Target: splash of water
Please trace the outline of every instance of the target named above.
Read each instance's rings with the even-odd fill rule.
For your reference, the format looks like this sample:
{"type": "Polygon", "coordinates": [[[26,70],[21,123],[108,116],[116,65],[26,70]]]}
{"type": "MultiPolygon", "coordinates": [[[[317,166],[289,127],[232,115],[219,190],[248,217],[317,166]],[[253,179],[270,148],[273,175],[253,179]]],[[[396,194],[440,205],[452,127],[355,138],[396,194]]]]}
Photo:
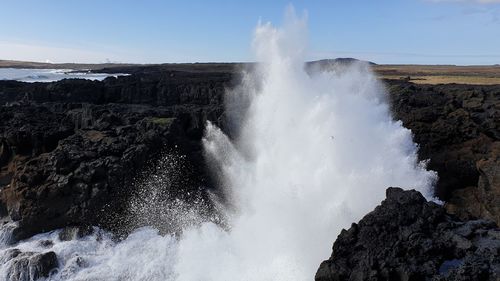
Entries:
{"type": "Polygon", "coordinates": [[[297,19],[291,11],[283,28],[275,28],[269,24],[261,24],[256,28],[254,44],[259,65],[254,76],[244,80],[243,90],[249,95],[244,101],[249,101],[249,108],[242,120],[240,136],[233,143],[215,126],[208,124],[204,141],[208,157],[215,163],[232,206],[229,212],[231,232],[224,232],[208,225],[187,234],[180,242],[179,264],[180,280],[311,280],[319,263],[329,255],[331,244],[340,230],[370,211],[383,199],[388,185],[416,188],[429,197],[435,173],[427,171],[422,163],[418,163],[416,146],[412,141],[411,132],[392,119],[385,98],[384,88],[371,73],[367,65],[360,64],[335,72],[306,72],[303,65],[304,35],[306,31],[306,19],[297,19]],[[199,266],[192,270],[193,258],[200,259],[199,266]]]}
{"type": "Polygon", "coordinates": [[[326,72],[305,71],[303,63],[305,46],[306,18],[296,18],[291,11],[283,28],[276,28],[269,24],[259,24],[255,33],[254,47],[259,65],[243,79],[243,85],[228,100],[232,106],[245,103],[246,110],[239,112],[229,109],[230,115],[239,114],[241,129],[233,141],[211,123],[207,125],[204,142],[207,158],[212,164],[225,191],[225,198],[219,203],[224,205],[228,229],[209,222],[185,228],[181,237],[161,236],[152,228],[141,228],[121,242],[114,242],[107,235],[94,236],[66,242],[57,240],[56,233],[43,234],[16,247],[38,248],[34,241],[47,238],[55,241],[52,248],[60,258],[61,268],[50,280],[175,280],[180,281],[205,280],[311,280],[320,262],[328,257],[332,243],[339,231],[371,210],[384,198],[384,191],[389,185],[415,188],[428,197],[435,175],[417,161],[417,149],[411,138],[411,132],[391,118],[383,87],[371,73],[367,65],[357,64],[345,69],[326,72]],[[74,265],[78,256],[85,260],[85,265],[74,265]]]}
{"type": "Polygon", "coordinates": [[[203,190],[191,181],[194,173],[186,160],[186,155],[181,155],[175,150],[169,150],[160,153],[160,158],[153,162],[148,164],[140,176],[134,182],[133,190],[135,194],[129,197],[124,215],[119,218],[122,232],[127,233],[142,227],[153,227],[163,233],[181,233],[183,229],[194,227],[202,221],[211,221],[215,223],[220,223],[217,213],[213,208],[209,198],[203,190]]]}

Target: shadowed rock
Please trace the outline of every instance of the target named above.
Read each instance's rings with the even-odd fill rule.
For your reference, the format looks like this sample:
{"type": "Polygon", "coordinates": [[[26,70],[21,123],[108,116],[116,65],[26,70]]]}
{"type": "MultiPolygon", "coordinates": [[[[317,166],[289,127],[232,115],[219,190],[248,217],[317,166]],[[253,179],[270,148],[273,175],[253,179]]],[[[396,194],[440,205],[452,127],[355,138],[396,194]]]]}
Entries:
{"type": "Polygon", "coordinates": [[[41,278],[49,276],[50,272],[58,266],[57,255],[53,252],[40,253],[26,252],[22,252],[17,249],[12,249],[3,255],[2,262],[9,267],[6,274],[6,281],[27,281],[38,280],[41,278]]]}

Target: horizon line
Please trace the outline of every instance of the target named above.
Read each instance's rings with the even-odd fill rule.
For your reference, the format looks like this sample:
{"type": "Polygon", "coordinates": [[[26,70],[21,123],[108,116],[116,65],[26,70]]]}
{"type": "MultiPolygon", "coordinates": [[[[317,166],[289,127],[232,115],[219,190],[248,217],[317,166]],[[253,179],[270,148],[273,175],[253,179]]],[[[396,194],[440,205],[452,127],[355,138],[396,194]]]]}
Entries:
{"type": "MultiPolygon", "coordinates": [[[[62,62],[40,61],[36,61],[4,59],[0,58],[0,68],[9,68],[8,64],[5,66],[1,64],[6,62],[15,63],[34,64],[51,66],[50,65],[56,66],[59,65],[118,65],[145,66],[164,65],[171,64],[247,64],[260,63],[256,61],[206,61],[184,62],[161,62],[149,63],[127,62],[110,61],[108,62],[62,62]]],[[[443,64],[435,63],[437,64],[427,63],[379,63],[367,60],[360,59],[352,57],[338,57],[334,58],[328,58],[309,60],[305,60],[304,63],[315,62],[325,60],[352,59],[369,63],[381,66],[452,66],[463,67],[486,66],[494,67],[499,66],[500,68],[500,63],[484,64],[443,64]]],[[[11,67],[21,68],[18,66],[12,65],[11,67]]]]}

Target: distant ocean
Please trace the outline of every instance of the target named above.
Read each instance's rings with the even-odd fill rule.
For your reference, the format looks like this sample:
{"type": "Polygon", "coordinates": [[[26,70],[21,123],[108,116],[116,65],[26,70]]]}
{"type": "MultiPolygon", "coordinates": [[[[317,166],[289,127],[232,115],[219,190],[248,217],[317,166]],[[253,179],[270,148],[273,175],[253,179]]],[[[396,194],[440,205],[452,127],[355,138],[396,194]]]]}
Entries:
{"type": "Polygon", "coordinates": [[[76,71],[69,69],[31,69],[9,68],[0,68],[0,80],[13,80],[25,82],[51,82],[58,81],[64,79],[78,79],[97,80],[101,81],[108,77],[113,77],[122,76],[128,74],[116,74],[98,73],[94,73],[83,71],[76,71]]]}

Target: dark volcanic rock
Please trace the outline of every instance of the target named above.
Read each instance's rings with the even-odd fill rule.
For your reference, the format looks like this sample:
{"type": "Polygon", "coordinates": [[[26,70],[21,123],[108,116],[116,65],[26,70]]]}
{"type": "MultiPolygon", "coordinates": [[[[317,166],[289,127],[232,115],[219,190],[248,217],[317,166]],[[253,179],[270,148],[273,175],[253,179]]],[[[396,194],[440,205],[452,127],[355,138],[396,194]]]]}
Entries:
{"type": "Polygon", "coordinates": [[[375,210],[368,214],[357,224],[353,224],[349,230],[343,230],[334,243],[331,257],[320,265],[315,279],[319,281],[344,280],[497,280],[500,276],[500,231],[492,221],[480,220],[463,222],[445,213],[444,208],[432,202],[427,202],[421,194],[416,191],[404,191],[398,188],[388,188],[387,197],[375,210]]]}
{"type": "Polygon", "coordinates": [[[420,146],[419,154],[422,159],[430,159],[429,168],[438,171],[440,178],[437,188],[437,195],[444,199],[448,199],[453,190],[478,184],[479,172],[476,168],[476,162],[490,154],[492,143],[500,141],[500,101],[498,97],[500,93],[500,86],[439,85],[431,86],[400,82],[391,82],[389,89],[391,93],[392,107],[396,119],[402,120],[405,126],[412,130],[416,141],[420,146]]]}
{"type": "MultiPolygon", "coordinates": [[[[87,105],[83,111],[93,111],[82,114],[81,109],[72,109],[65,112],[67,119],[75,119],[74,127],[81,128],[75,130],[73,134],[57,142],[57,147],[45,153],[33,152],[31,144],[26,144],[26,150],[32,151],[29,158],[16,153],[7,167],[7,173],[9,180],[0,192],[0,196],[13,220],[19,221],[19,227],[13,234],[18,240],[40,232],[72,225],[100,225],[106,228],[110,227],[111,220],[118,220],[128,196],[134,192],[130,189],[134,177],[146,164],[166,147],[172,147],[189,156],[193,163],[198,163],[198,172],[193,176],[196,183],[186,189],[200,189],[206,182],[201,152],[201,144],[195,139],[201,136],[202,121],[195,125],[182,111],[172,112],[164,108],[153,108],[146,106],[121,106],[117,105],[95,106],[87,105]],[[200,134],[194,134],[193,130],[200,130],[200,134]]],[[[17,151],[18,146],[12,145],[12,150],[17,151]]]]}
{"type": "Polygon", "coordinates": [[[6,281],[26,281],[37,280],[44,277],[48,277],[50,273],[53,269],[57,268],[58,264],[57,255],[53,252],[40,253],[26,252],[22,252],[17,249],[12,249],[5,253],[4,253],[2,261],[5,264],[9,264],[8,273],[7,271],[6,281]]]}
{"type": "Polygon", "coordinates": [[[9,81],[0,81],[0,108],[0,216],[10,215],[10,219],[18,222],[18,227],[13,233],[15,239],[22,239],[38,233],[68,226],[96,225],[113,230],[120,227],[120,220],[129,197],[135,194],[133,183],[134,178],[163,151],[174,150],[180,155],[186,155],[193,171],[188,176],[190,180],[177,185],[178,193],[185,193],[212,188],[203,159],[201,140],[207,119],[223,127],[223,90],[232,85],[232,74],[227,72],[218,73],[157,72],[107,79],[103,81],[67,80],[51,83],[21,83],[9,81]]]}
{"type": "Polygon", "coordinates": [[[206,105],[211,104],[218,105],[222,104],[223,95],[225,87],[233,85],[233,74],[229,72],[199,72],[167,71],[163,72],[155,71],[147,71],[147,72],[118,78],[110,77],[102,81],[95,81],[76,79],[66,79],[61,81],[49,83],[24,83],[12,81],[0,81],[0,104],[24,104],[29,102],[42,103],[50,102],[65,103],[82,103],[101,104],[112,103],[135,104],[145,104],[157,106],[168,106],[186,104],[206,105]]]}
{"type": "Polygon", "coordinates": [[[94,232],[94,229],[90,226],[81,226],[79,227],[68,227],[64,228],[60,233],[59,231],[58,238],[62,241],[69,241],[75,239],[81,238],[85,236],[90,235],[94,232]]]}
{"type": "Polygon", "coordinates": [[[481,217],[493,219],[500,224],[498,205],[500,182],[492,176],[499,162],[494,163],[500,155],[500,89],[499,85],[485,86],[461,85],[452,84],[444,85],[416,85],[408,82],[388,81],[392,108],[395,118],[403,121],[404,126],[412,130],[415,140],[419,145],[419,156],[421,160],[429,159],[428,168],[437,171],[439,178],[436,188],[436,195],[441,199],[448,202],[447,209],[465,219],[481,217]]]}
{"type": "Polygon", "coordinates": [[[453,196],[446,205],[448,212],[456,214],[463,218],[467,219],[481,217],[490,219],[500,223],[500,142],[496,142],[494,147],[488,158],[482,159],[476,163],[477,169],[480,173],[478,186],[472,186],[455,191],[453,196]]]}

